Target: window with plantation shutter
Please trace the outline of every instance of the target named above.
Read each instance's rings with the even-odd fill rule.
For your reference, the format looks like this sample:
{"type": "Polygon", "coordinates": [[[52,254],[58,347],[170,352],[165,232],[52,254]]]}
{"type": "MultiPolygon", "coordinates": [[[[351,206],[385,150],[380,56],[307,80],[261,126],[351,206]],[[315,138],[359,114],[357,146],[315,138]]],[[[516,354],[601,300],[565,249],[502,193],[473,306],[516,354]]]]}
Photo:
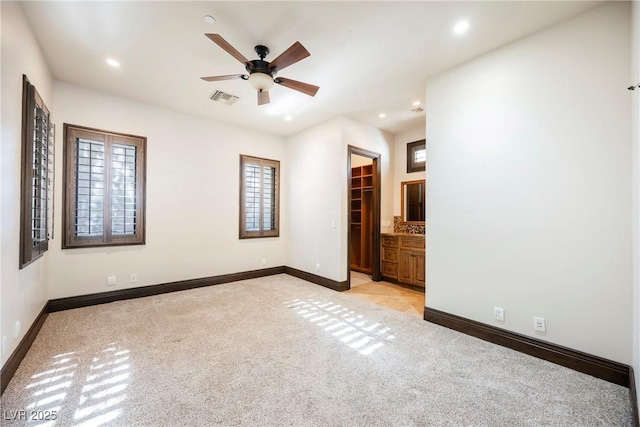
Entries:
{"type": "Polygon", "coordinates": [[[240,155],[240,238],[271,237],[279,237],[279,161],[240,155]]]}
{"type": "Polygon", "coordinates": [[[89,247],[94,246],[145,244],[144,226],[145,220],[145,176],[146,138],[103,131],[65,124],[65,149],[64,158],[65,164],[64,239],[63,248],[89,247]]]}
{"type": "Polygon", "coordinates": [[[26,75],[23,75],[23,106],[22,117],[23,123],[22,146],[21,185],[21,216],[19,268],[23,268],[40,257],[48,248],[48,243],[53,234],[53,181],[54,127],[50,119],[50,113],[34,86],[30,83],[26,75]]]}

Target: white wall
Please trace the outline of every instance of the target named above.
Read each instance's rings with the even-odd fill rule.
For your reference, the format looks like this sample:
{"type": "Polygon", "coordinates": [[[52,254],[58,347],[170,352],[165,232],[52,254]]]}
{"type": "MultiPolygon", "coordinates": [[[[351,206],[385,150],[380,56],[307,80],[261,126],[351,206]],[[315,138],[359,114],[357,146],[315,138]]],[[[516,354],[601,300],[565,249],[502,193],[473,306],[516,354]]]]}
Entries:
{"type": "MultiPolygon", "coordinates": [[[[281,161],[281,181],[287,183],[289,175],[284,139],[200,118],[183,114],[56,81],[54,87],[55,115],[58,142],[62,141],[62,123],[68,123],[147,137],[146,245],[82,249],[60,250],[60,233],[56,233],[51,252],[51,274],[49,297],[55,298],[259,269],[263,258],[267,259],[267,267],[286,265],[287,233],[283,226],[279,238],[252,239],[238,240],[239,174],[239,154],[247,154],[281,161]],[[107,287],[107,275],[117,275],[117,287],[107,287]],[[137,273],[137,284],[128,283],[130,273],[137,273]]],[[[56,226],[60,231],[62,214],[62,185],[56,185],[56,226]]],[[[287,224],[287,189],[284,185],[281,192],[281,224],[287,224]]],[[[56,149],[57,170],[62,170],[62,143],[56,149]]]]}
{"type": "Polygon", "coordinates": [[[346,184],[346,161],[341,164],[341,120],[336,118],[290,137],[287,140],[289,172],[292,179],[285,183],[289,194],[288,218],[287,229],[290,236],[288,251],[288,266],[338,281],[346,280],[345,273],[342,269],[341,256],[343,250],[341,238],[342,204],[342,195],[340,189],[346,184]]]}
{"type": "MultiPolygon", "coordinates": [[[[633,271],[634,294],[633,299],[633,334],[632,338],[633,346],[633,365],[636,382],[636,388],[640,390],[640,87],[630,94],[632,99],[632,207],[633,271]]],[[[632,4],[632,72],[630,84],[640,84],[640,2],[636,0],[632,4]]]]}
{"type": "MultiPolygon", "coordinates": [[[[393,200],[394,162],[393,135],[371,126],[363,124],[346,117],[342,117],[342,128],[343,150],[344,154],[343,161],[346,165],[347,154],[349,145],[357,147],[380,154],[381,180],[381,233],[389,232],[393,231],[393,200]]],[[[347,188],[345,175],[343,190],[344,194],[343,200],[343,220],[344,230],[343,241],[347,242],[347,235],[349,224],[349,219],[347,218],[348,206],[347,188]]],[[[346,269],[346,253],[345,251],[344,265],[346,269]]]]}
{"type": "Polygon", "coordinates": [[[407,143],[425,139],[426,129],[424,125],[418,127],[395,135],[394,140],[394,150],[395,154],[394,169],[393,198],[393,216],[401,216],[401,183],[405,181],[412,181],[426,178],[426,171],[407,173],[407,143]]]}
{"type": "Polygon", "coordinates": [[[390,219],[392,210],[392,163],[391,136],[379,130],[344,117],[338,117],[288,138],[288,159],[291,179],[288,185],[290,201],[288,231],[290,236],[288,256],[288,266],[338,281],[345,281],[347,277],[347,236],[349,223],[347,216],[347,168],[348,145],[357,146],[381,154],[382,183],[381,188],[382,205],[381,210],[382,220],[390,219]]]}
{"type": "Polygon", "coordinates": [[[0,2],[1,14],[1,56],[2,62],[1,85],[1,121],[0,168],[2,202],[0,208],[0,289],[1,335],[7,338],[7,347],[2,354],[2,366],[4,364],[35,319],[47,300],[47,272],[49,261],[49,253],[19,271],[20,198],[22,102],[22,75],[26,74],[39,93],[50,110],[54,111],[51,94],[52,86],[52,78],[40,49],[32,34],[26,21],[20,4],[13,2],[0,2]],[[13,336],[15,321],[21,322],[21,331],[17,337],[13,336]]]}
{"type": "Polygon", "coordinates": [[[427,252],[428,306],[440,310],[625,363],[631,363],[632,303],[631,225],[630,98],[626,88],[630,83],[630,3],[613,2],[452,69],[427,81],[426,108],[428,149],[427,252]],[[547,333],[533,331],[533,316],[546,318],[547,333]],[[493,306],[504,307],[507,320],[503,323],[491,319],[493,306]]]}

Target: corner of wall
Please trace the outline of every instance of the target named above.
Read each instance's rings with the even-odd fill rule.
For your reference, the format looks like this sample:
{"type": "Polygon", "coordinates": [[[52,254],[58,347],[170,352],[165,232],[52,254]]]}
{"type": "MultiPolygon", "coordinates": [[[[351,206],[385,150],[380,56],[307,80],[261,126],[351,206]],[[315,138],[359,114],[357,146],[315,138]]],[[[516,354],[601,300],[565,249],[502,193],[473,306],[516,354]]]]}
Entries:
{"type": "MultiPolygon", "coordinates": [[[[633,276],[633,327],[632,331],[633,353],[633,363],[636,385],[636,390],[640,390],[640,94],[637,89],[631,93],[632,101],[632,208],[633,276]]],[[[640,0],[633,0],[632,5],[632,41],[631,50],[632,63],[630,84],[640,84],[640,0]]]]}
{"type": "Polygon", "coordinates": [[[47,289],[49,277],[49,252],[23,269],[18,268],[19,261],[18,257],[20,221],[21,164],[22,152],[22,75],[26,74],[54,116],[55,112],[52,106],[52,77],[44,56],[32,32],[19,2],[0,2],[2,36],[1,41],[2,69],[1,77],[2,109],[0,132],[2,143],[0,147],[1,190],[3,202],[0,208],[0,224],[2,243],[0,254],[0,309],[1,323],[0,336],[7,338],[7,346],[3,349],[2,364],[4,365],[42,309],[47,301],[47,289]],[[20,322],[19,333],[15,333],[16,322],[20,322]]]}

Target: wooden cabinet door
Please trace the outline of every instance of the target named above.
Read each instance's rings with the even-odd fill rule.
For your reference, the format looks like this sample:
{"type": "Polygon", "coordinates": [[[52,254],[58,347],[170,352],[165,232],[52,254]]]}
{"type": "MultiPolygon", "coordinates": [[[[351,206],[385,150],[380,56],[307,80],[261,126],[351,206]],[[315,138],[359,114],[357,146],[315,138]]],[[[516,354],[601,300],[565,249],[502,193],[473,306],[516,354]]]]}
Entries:
{"type": "Polygon", "coordinates": [[[399,250],[398,263],[398,280],[407,283],[411,283],[413,279],[413,251],[399,250]]]}
{"type": "Polygon", "coordinates": [[[426,257],[424,252],[415,252],[413,260],[414,262],[414,271],[415,275],[414,276],[415,284],[424,287],[426,286],[426,257]]]}

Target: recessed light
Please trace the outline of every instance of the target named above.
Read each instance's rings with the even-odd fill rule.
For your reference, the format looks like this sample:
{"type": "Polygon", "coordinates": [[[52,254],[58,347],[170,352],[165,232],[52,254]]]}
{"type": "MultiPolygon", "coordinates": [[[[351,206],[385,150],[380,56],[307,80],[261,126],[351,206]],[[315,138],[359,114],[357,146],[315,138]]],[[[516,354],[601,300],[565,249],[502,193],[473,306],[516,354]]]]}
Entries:
{"type": "Polygon", "coordinates": [[[292,121],[292,116],[290,115],[286,115],[284,118],[285,121],[292,121]]]}
{"type": "Polygon", "coordinates": [[[460,21],[455,25],[453,29],[454,33],[460,35],[466,33],[469,27],[469,23],[465,20],[466,21],[460,21]]]}
{"type": "Polygon", "coordinates": [[[421,105],[421,101],[415,101],[414,103],[413,101],[413,106],[419,106],[421,105]]]}
{"type": "Polygon", "coordinates": [[[386,114],[384,113],[380,113],[378,117],[381,118],[385,118],[386,116],[386,114]]]}
{"type": "Polygon", "coordinates": [[[120,67],[120,63],[116,60],[111,58],[108,58],[106,61],[109,66],[116,68],[120,67]]]}
{"type": "Polygon", "coordinates": [[[205,15],[204,17],[204,21],[208,24],[214,24],[215,22],[215,18],[213,16],[209,15],[205,15]]]}

